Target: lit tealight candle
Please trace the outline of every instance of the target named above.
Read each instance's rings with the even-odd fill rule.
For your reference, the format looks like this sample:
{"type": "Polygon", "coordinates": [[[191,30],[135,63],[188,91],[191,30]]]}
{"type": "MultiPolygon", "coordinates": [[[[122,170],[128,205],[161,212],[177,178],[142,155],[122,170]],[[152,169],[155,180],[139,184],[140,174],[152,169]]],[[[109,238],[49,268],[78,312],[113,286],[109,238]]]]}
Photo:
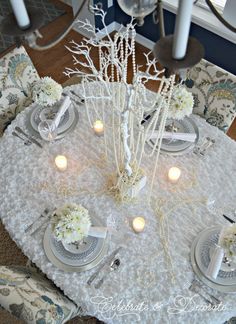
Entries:
{"type": "Polygon", "coordinates": [[[175,167],[171,167],[169,170],[168,174],[168,178],[171,183],[176,183],[179,179],[181,174],[181,170],[179,168],[175,167]]]}
{"type": "Polygon", "coordinates": [[[96,120],[93,125],[94,130],[95,134],[99,136],[103,135],[104,131],[104,125],[102,121],[100,120],[96,120]]]}
{"type": "Polygon", "coordinates": [[[66,157],[62,155],[58,155],[57,157],[56,155],[55,161],[56,167],[57,165],[58,170],[63,171],[65,171],[67,168],[67,159],[66,157]]]}
{"type": "Polygon", "coordinates": [[[136,217],[135,219],[134,217],[132,224],[133,230],[137,233],[139,233],[143,231],[145,226],[145,219],[142,217],[136,217]]]}

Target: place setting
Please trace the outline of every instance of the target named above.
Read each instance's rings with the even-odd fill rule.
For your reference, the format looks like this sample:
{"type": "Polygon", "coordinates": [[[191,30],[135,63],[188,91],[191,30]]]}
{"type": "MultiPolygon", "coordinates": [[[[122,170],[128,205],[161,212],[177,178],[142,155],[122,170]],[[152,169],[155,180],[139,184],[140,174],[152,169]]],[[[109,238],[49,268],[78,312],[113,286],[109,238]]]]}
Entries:
{"type": "Polygon", "coordinates": [[[213,289],[219,292],[228,293],[236,293],[236,225],[234,221],[228,217],[226,218],[230,219],[229,225],[221,226],[215,226],[211,228],[208,228],[199,233],[192,243],[190,257],[191,255],[191,262],[193,270],[197,278],[204,285],[213,289]]]}
{"type": "Polygon", "coordinates": [[[33,237],[40,231],[45,231],[43,238],[43,245],[45,253],[49,261],[58,268],[67,272],[82,272],[94,268],[102,261],[108,250],[108,238],[107,227],[103,226],[101,220],[94,216],[90,217],[88,210],[80,204],[68,203],[59,208],[46,208],[40,216],[34,220],[31,224],[26,227],[25,233],[33,237]]]}
{"type": "MultiPolygon", "coordinates": [[[[63,72],[68,78],[76,76],[77,83],[73,79],[61,85],[50,77],[39,77],[30,84],[31,103],[11,124],[0,145],[1,177],[0,195],[2,199],[0,207],[2,222],[12,238],[27,257],[58,286],[68,299],[83,310],[85,315],[97,316],[109,324],[137,323],[225,323],[229,314],[235,311],[236,275],[236,214],[230,213],[235,191],[235,144],[222,132],[201,117],[193,115],[200,99],[186,85],[179,75],[179,67],[186,59],[176,59],[174,55],[180,45],[188,42],[177,36],[177,46],[172,53],[176,68],[166,66],[157,60],[158,43],[152,53],[145,52],[142,62],[136,55],[136,23],[133,19],[110,37],[105,21],[106,13],[95,5],[93,9],[95,17],[100,19],[104,37],[97,39],[97,31],[89,21],[79,24],[94,35],[77,43],[73,40],[65,47],[72,55],[73,62],[63,72]],[[110,319],[100,312],[101,303],[99,299],[115,308],[110,319]],[[217,313],[213,307],[222,305],[226,308],[217,313]],[[132,304],[135,309],[131,314],[125,312],[132,304]]],[[[39,304],[39,313],[48,320],[41,305],[45,298],[46,309],[53,313],[59,312],[59,301],[51,299],[45,285],[44,294],[29,293],[29,287],[24,290],[29,308],[39,304]]],[[[3,284],[1,301],[10,298],[7,289],[13,286],[3,284]]],[[[215,122],[221,122],[220,109],[214,112],[215,122]]],[[[220,103],[225,92],[215,87],[212,91],[220,95],[220,103]]],[[[51,75],[64,82],[56,70],[51,75]]],[[[211,114],[203,104],[204,115],[211,114]]],[[[28,308],[24,306],[22,312],[28,313],[28,308]]],[[[200,73],[198,68],[195,74],[196,79],[200,73]]],[[[209,105],[217,102],[210,98],[209,105]]],[[[20,305],[15,301],[10,305],[20,305]]]]}
{"type": "MultiPolygon", "coordinates": [[[[191,116],[194,104],[193,97],[185,88],[182,84],[177,84],[173,91],[168,111],[167,118],[162,136],[162,140],[160,146],[160,152],[164,154],[172,155],[176,156],[185,154],[193,151],[197,145],[199,140],[199,130],[197,124],[191,116]]],[[[152,149],[157,149],[159,145],[155,144],[160,132],[161,123],[159,121],[153,130],[148,132],[147,145],[152,149]]],[[[142,124],[147,130],[152,122],[155,112],[155,110],[145,114],[142,124]]],[[[160,97],[158,100],[163,106],[167,105],[165,99],[160,97]]]]}
{"type": "Polygon", "coordinates": [[[41,138],[46,141],[52,141],[61,139],[73,131],[77,124],[79,119],[79,114],[77,106],[83,104],[83,99],[78,95],[77,101],[72,97],[77,94],[73,91],[72,95],[69,93],[67,94],[62,92],[63,90],[61,86],[51,78],[45,77],[35,84],[32,91],[35,104],[34,108],[30,111],[27,122],[26,127],[32,135],[38,138],[41,138]],[[50,91],[48,91],[49,85],[50,87],[50,91]]]}

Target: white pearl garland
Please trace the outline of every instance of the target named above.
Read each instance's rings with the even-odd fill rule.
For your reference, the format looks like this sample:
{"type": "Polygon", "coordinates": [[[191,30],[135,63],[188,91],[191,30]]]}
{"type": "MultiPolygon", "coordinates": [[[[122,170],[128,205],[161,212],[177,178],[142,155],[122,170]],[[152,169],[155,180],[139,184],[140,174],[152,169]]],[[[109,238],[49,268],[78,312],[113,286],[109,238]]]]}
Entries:
{"type": "Polygon", "coordinates": [[[132,26],[131,46],[132,50],[132,56],[133,72],[133,76],[135,76],[136,72],[136,55],[135,42],[136,32],[134,28],[134,26],[132,26]]]}

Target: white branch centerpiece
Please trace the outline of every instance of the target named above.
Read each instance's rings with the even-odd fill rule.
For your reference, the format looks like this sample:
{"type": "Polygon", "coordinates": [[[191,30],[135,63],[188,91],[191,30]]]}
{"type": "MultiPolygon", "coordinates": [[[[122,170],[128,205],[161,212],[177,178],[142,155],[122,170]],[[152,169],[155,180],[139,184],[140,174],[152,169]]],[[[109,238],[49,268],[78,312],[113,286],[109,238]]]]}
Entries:
{"type": "Polygon", "coordinates": [[[115,162],[116,170],[111,188],[119,200],[128,200],[134,198],[146,184],[146,178],[141,167],[143,156],[152,157],[154,164],[151,185],[151,192],[156,173],[161,143],[173,89],[175,76],[165,77],[164,70],[158,70],[156,59],[151,59],[151,53],[145,54],[146,66],[136,66],[135,41],[136,32],[133,20],[126,26],[122,26],[118,32],[112,38],[109,34],[105,22],[106,13],[96,7],[92,8],[96,16],[100,16],[103,26],[102,32],[98,30],[87,21],[83,22],[78,21],[79,26],[89,31],[94,36],[89,39],[84,39],[81,43],[71,42],[71,47],[67,47],[72,54],[75,68],[66,68],[65,74],[69,77],[73,75],[81,76],[83,93],[87,115],[91,128],[96,119],[102,120],[104,127],[104,150],[107,158],[115,162]],[[147,140],[154,132],[157,133],[153,147],[151,151],[145,152],[145,144],[147,140]],[[155,82],[157,92],[151,92],[146,88],[149,81],[155,82]],[[91,58],[92,51],[97,51],[98,63],[91,58]],[[133,76],[128,83],[128,71],[133,76]],[[100,39],[101,34],[104,38],[100,39]]]}

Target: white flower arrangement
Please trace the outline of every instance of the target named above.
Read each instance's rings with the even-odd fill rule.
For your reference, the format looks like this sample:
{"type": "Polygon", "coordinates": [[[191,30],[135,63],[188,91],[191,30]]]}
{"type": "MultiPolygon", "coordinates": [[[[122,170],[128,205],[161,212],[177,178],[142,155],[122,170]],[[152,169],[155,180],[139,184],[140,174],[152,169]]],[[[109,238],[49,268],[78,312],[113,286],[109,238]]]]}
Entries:
{"type": "Polygon", "coordinates": [[[87,236],[91,225],[91,222],[88,210],[81,205],[73,204],[67,204],[62,207],[56,210],[52,218],[53,233],[58,241],[61,241],[68,244],[80,241],[87,236]]]}
{"type": "Polygon", "coordinates": [[[39,80],[39,81],[35,82],[32,88],[32,99],[39,104],[43,106],[51,106],[61,98],[62,90],[62,86],[51,78],[49,77],[44,77],[39,80]]]}
{"type": "Polygon", "coordinates": [[[170,118],[180,120],[184,118],[185,116],[189,116],[192,112],[194,104],[193,94],[186,90],[186,88],[182,85],[178,85],[174,87],[170,104],[168,114],[168,118],[170,118]]]}
{"type": "Polygon", "coordinates": [[[226,256],[236,262],[236,224],[235,224],[228,226],[223,228],[223,229],[220,234],[219,240],[219,244],[224,250],[226,256]]]}

